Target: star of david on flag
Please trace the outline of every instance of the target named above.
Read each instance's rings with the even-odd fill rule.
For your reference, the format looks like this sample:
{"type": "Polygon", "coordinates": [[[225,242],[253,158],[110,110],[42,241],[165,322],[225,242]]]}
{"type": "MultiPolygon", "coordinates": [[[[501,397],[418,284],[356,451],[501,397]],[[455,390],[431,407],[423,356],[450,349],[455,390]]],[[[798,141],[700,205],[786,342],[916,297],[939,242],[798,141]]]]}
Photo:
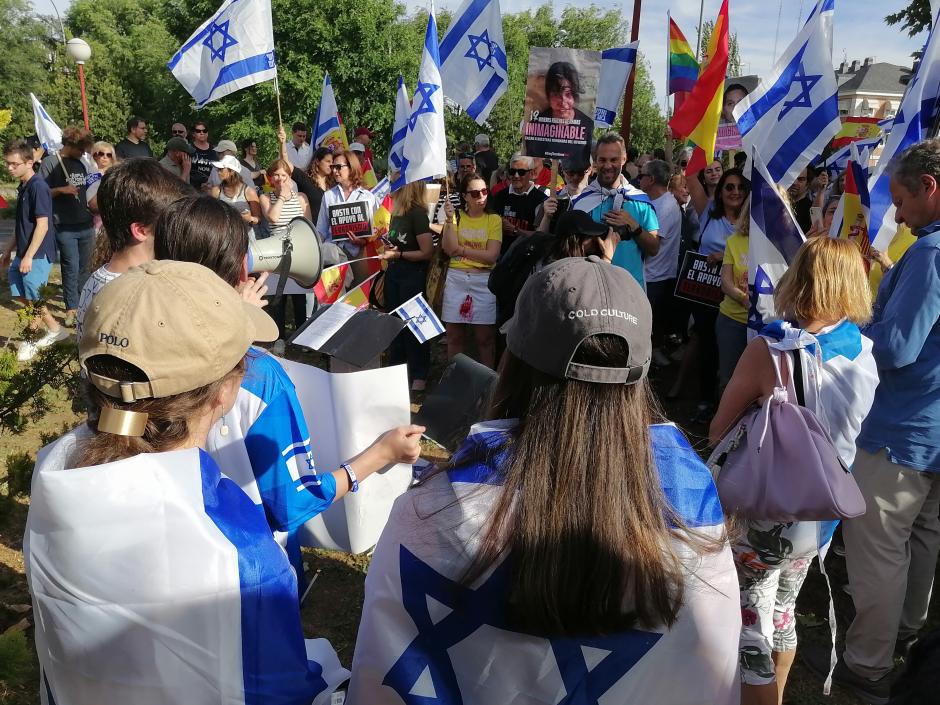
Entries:
{"type": "Polygon", "coordinates": [[[443,96],[436,22],[432,3],[428,21],[423,54],[420,66],[416,91],[411,102],[412,110],[402,148],[402,170],[393,187],[394,190],[407,183],[443,176],[447,173],[446,156],[446,139],[443,110],[443,96]]]}
{"type": "Polygon", "coordinates": [[[396,104],[388,162],[390,171],[393,176],[403,170],[403,156],[404,140],[407,134],[411,109],[411,105],[402,75],[398,80],[398,86],[396,94],[396,104]]]}
{"type": "Polygon", "coordinates": [[[194,99],[197,108],[242,88],[276,78],[271,0],[226,0],[211,18],[205,21],[187,40],[168,63],[168,68],[194,99]]]}
{"type": "Polygon", "coordinates": [[[420,293],[398,307],[393,312],[403,319],[414,336],[421,344],[445,332],[444,326],[422,294],[420,293]]]}
{"type": "MultiPolygon", "coordinates": [[[[781,56],[768,76],[762,79],[757,89],[736,106],[734,114],[745,150],[749,153],[755,148],[762,158],[774,183],[788,188],[805,167],[820,154],[828,143],[841,129],[838,101],[838,85],[832,67],[832,20],[834,12],[834,0],[818,0],[808,21],[781,56]]],[[[750,171],[751,165],[749,161],[745,170],[750,171]]]]}
{"type": "Polygon", "coordinates": [[[455,13],[452,22],[440,43],[440,64],[445,94],[456,102],[479,124],[484,124],[496,103],[508,88],[508,66],[502,27],[502,21],[498,0],[464,0],[455,13]]]}

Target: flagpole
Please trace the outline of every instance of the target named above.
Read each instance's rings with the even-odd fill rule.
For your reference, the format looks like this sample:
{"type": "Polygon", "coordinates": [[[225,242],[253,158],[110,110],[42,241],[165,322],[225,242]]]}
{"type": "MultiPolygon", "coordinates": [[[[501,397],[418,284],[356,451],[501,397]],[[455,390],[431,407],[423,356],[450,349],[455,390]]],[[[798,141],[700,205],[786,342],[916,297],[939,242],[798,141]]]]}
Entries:
{"type": "Polygon", "coordinates": [[[700,0],[700,16],[698,26],[697,40],[696,55],[696,61],[700,63],[700,58],[701,40],[703,20],[704,4],[704,0],[700,0]]]}
{"type": "Polygon", "coordinates": [[[667,20],[666,65],[666,76],[664,100],[664,115],[668,123],[670,117],[669,112],[669,82],[670,70],[671,48],[671,11],[667,9],[667,20]]]}
{"type": "Polygon", "coordinates": [[[274,80],[274,84],[276,97],[278,120],[278,125],[279,129],[283,127],[282,113],[280,95],[278,78],[275,70],[274,80]]]}
{"type": "MultiPolygon", "coordinates": [[[[635,79],[637,71],[635,65],[633,70],[631,70],[627,86],[624,95],[624,106],[621,129],[621,134],[626,145],[630,146],[630,139],[632,116],[632,106],[633,100],[635,79]]],[[[639,29],[642,0],[634,0],[633,15],[633,19],[631,27],[631,42],[636,42],[639,37],[639,29]]]]}

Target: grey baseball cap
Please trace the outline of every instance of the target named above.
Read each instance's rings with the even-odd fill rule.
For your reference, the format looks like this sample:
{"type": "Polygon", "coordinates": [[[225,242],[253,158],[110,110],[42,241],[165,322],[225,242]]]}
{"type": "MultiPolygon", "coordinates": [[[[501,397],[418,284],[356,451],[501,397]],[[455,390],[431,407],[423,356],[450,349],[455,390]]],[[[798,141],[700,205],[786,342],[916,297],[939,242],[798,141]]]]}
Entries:
{"type": "Polygon", "coordinates": [[[166,151],[181,151],[191,155],[194,151],[194,149],[185,139],[178,137],[172,137],[166,144],[166,151]]]}
{"type": "Polygon", "coordinates": [[[614,266],[595,256],[585,258],[568,258],[557,261],[530,276],[520,292],[513,317],[503,326],[507,347],[513,355],[542,372],[555,377],[610,384],[634,384],[648,374],[652,350],[651,338],[652,318],[651,309],[644,291],[628,271],[614,266]],[[586,339],[599,334],[610,334],[623,339],[628,347],[628,365],[617,368],[601,367],[571,362],[579,347],[586,339]]]}

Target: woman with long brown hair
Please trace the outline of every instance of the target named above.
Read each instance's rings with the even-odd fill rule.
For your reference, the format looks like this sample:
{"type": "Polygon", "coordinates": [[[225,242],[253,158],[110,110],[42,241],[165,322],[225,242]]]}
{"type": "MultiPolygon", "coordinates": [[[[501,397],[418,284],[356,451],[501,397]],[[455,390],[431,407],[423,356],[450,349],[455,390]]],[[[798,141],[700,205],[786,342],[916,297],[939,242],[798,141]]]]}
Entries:
{"type": "Polygon", "coordinates": [[[582,701],[601,702],[731,705],[739,701],[737,654],[740,619],[731,554],[723,535],[723,515],[710,474],[680,432],[671,424],[656,424],[647,376],[651,352],[651,311],[643,290],[628,272],[594,257],[561,259],[529,277],[510,322],[489,422],[477,425],[445,469],[431,474],[397,501],[370,566],[348,700],[353,705],[407,702],[409,694],[434,695],[438,701],[480,705],[517,700],[532,704],[582,701]],[[681,668],[683,678],[669,679],[670,670],[681,668]]]}

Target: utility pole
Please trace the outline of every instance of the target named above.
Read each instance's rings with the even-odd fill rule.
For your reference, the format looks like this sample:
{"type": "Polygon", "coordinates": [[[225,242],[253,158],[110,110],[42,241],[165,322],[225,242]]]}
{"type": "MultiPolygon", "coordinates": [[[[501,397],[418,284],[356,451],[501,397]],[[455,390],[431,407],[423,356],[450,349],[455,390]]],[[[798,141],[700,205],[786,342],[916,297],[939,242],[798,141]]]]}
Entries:
{"type": "MultiPolygon", "coordinates": [[[[621,134],[627,146],[630,146],[630,141],[633,99],[635,78],[639,62],[638,59],[636,64],[631,72],[625,92],[621,128],[621,134]]],[[[637,41],[639,37],[639,31],[642,0],[634,0],[633,15],[633,20],[631,26],[631,42],[637,41]]]]}

